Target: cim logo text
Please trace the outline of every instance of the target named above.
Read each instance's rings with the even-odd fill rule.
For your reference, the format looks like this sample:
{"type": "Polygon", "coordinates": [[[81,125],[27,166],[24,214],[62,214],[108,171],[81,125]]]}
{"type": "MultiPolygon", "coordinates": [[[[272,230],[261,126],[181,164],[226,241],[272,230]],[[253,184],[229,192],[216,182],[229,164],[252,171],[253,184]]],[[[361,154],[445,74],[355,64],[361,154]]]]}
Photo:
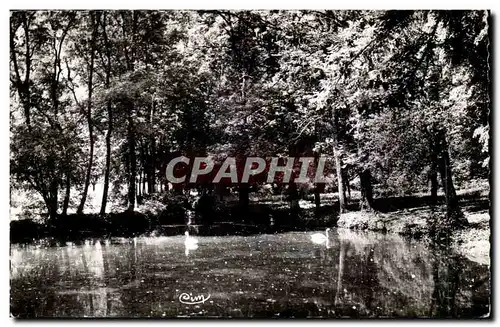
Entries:
{"type": "Polygon", "coordinates": [[[181,293],[179,297],[179,301],[184,304],[192,305],[197,304],[201,304],[205,302],[210,298],[210,294],[207,294],[209,295],[205,297],[205,295],[199,295],[193,296],[192,293],[181,293]]]}

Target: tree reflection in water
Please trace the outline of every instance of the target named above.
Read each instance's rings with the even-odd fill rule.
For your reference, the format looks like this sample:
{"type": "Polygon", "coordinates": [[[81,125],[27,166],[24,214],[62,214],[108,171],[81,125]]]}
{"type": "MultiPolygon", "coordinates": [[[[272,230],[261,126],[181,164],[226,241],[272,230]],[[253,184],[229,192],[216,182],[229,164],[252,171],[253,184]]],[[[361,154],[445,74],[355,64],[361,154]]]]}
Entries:
{"type": "Polygon", "coordinates": [[[482,274],[476,275],[471,269],[465,265],[465,261],[459,256],[452,252],[449,245],[432,243],[431,248],[434,254],[432,262],[432,268],[434,287],[429,315],[439,317],[454,317],[466,315],[477,312],[480,313],[482,308],[489,306],[489,298],[478,298],[476,293],[485,292],[489,292],[489,274],[482,274]],[[475,299],[470,307],[463,305],[469,297],[475,299]]]}

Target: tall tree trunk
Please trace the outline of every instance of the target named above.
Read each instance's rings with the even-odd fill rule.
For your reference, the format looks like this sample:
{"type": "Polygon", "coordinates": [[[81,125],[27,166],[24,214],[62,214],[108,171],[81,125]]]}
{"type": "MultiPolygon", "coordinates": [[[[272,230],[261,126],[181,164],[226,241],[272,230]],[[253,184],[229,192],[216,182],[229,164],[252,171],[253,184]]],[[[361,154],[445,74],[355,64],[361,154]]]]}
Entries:
{"type": "Polygon", "coordinates": [[[345,212],[346,207],[344,194],[343,187],[342,170],[342,166],[339,148],[339,118],[334,106],[333,111],[333,120],[334,125],[333,138],[333,152],[336,170],[338,188],[339,208],[339,212],[341,213],[345,212]]]}
{"type": "MultiPolygon", "coordinates": [[[[128,197],[128,211],[134,211],[135,207],[136,189],[136,179],[137,175],[136,166],[137,165],[136,158],[136,139],[133,117],[134,104],[133,101],[129,101],[126,105],[127,117],[127,135],[129,166],[128,197]]],[[[138,18],[139,12],[134,10],[132,12],[132,21],[131,32],[130,30],[126,36],[125,19],[122,26],[123,32],[125,37],[131,36],[132,42],[130,49],[125,46],[125,60],[127,68],[127,71],[132,72],[135,68],[136,43],[138,18]]],[[[125,17],[125,12],[122,12],[123,17],[125,17]]]]}
{"type": "MultiPolygon", "coordinates": [[[[105,215],[109,188],[110,172],[111,164],[111,138],[113,127],[113,118],[112,105],[109,100],[107,103],[108,128],[105,141],[106,145],[106,152],[105,169],[103,191],[100,213],[101,217],[105,215]]],[[[106,11],[103,14],[103,35],[105,43],[106,61],[106,78],[105,85],[107,90],[110,86],[111,70],[111,52],[110,43],[107,36],[106,27],[107,24],[106,19],[106,11]]]]}
{"type": "Polygon", "coordinates": [[[104,177],[103,192],[100,214],[102,216],[105,214],[109,189],[110,174],[111,162],[111,138],[113,126],[113,118],[111,104],[110,102],[107,103],[108,121],[108,128],[105,141],[106,145],[105,171],[104,177]]]}
{"type": "Polygon", "coordinates": [[[67,215],[67,211],[69,206],[70,194],[71,189],[70,174],[68,173],[66,173],[65,188],[65,195],[63,204],[62,215],[67,215]]]}
{"type": "MultiPolygon", "coordinates": [[[[150,163],[151,185],[151,193],[155,193],[156,189],[156,177],[155,173],[156,155],[156,142],[154,133],[151,133],[150,140],[150,142],[151,146],[149,160],[150,158],[150,163]]],[[[153,98],[151,106],[150,122],[152,131],[153,131],[154,125],[154,115],[155,103],[153,98]]]]}
{"type": "Polygon", "coordinates": [[[361,197],[360,208],[361,210],[365,210],[369,211],[373,210],[373,191],[371,179],[371,173],[369,169],[364,169],[360,174],[361,197]]]}
{"type": "MultiPolygon", "coordinates": [[[[139,184],[138,188],[142,188],[142,183],[146,181],[147,179],[148,183],[148,193],[152,193],[150,192],[149,183],[148,163],[147,144],[148,143],[143,142],[142,138],[139,138],[139,160],[141,164],[141,170],[139,176],[143,175],[143,178],[140,177],[139,184]]],[[[141,193],[146,194],[145,190],[144,189],[141,193]]]]}
{"type": "Polygon", "coordinates": [[[130,163],[129,170],[128,195],[128,211],[134,211],[135,207],[136,189],[136,179],[137,175],[136,168],[136,147],[135,132],[132,114],[132,110],[133,103],[128,103],[128,120],[127,135],[129,163],[130,163]]]}
{"type": "Polygon", "coordinates": [[[152,149],[148,149],[148,153],[146,153],[145,171],[147,183],[147,186],[148,194],[150,194],[154,193],[153,186],[153,178],[151,166],[151,154],[149,151],[152,149]]]}
{"type": "Polygon", "coordinates": [[[84,185],[84,188],[82,196],[81,201],[77,210],[77,214],[82,214],[83,212],[87,196],[93,164],[94,146],[93,124],[92,119],[92,100],[93,84],[94,64],[96,48],[96,43],[98,28],[98,15],[100,14],[92,11],[90,13],[91,24],[93,28],[91,44],[91,50],[89,67],[88,90],[87,112],[86,115],[89,132],[89,139],[90,145],[89,158],[84,185]]]}
{"type": "Polygon", "coordinates": [[[29,28],[29,21],[27,20],[26,15],[24,20],[26,49],[25,60],[26,61],[24,86],[25,92],[24,91],[25,107],[24,105],[25,113],[26,123],[30,132],[31,132],[31,121],[30,117],[31,101],[31,92],[29,88],[30,81],[31,65],[30,42],[29,37],[30,39],[29,28]]]}
{"type": "Polygon", "coordinates": [[[139,173],[139,179],[137,188],[138,190],[138,195],[141,196],[143,195],[141,191],[141,187],[143,179],[144,171],[142,168],[139,173]]]}
{"type": "Polygon", "coordinates": [[[345,200],[345,196],[343,186],[343,182],[341,164],[341,158],[340,158],[336,140],[335,142],[334,140],[334,150],[333,148],[336,171],[338,188],[338,193],[340,212],[341,213],[345,212],[346,207],[345,200]]]}
{"type": "Polygon", "coordinates": [[[451,166],[449,155],[448,146],[444,130],[439,130],[437,133],[437,142],[439,150],[438,163],[439,171],[441,178],[441,182],[445,192],[447,219],[456,226],[462,226],[467,225],[467,221],[462,212],[459,206],[459,202],[456,193],[453,182],[451,166]]]}
{"type": "Polygon", "coordinates": [[[150,162],[149,155],[148,151],[149,151],[148,147],[148,143],[141,140],[141,145],[140,147],[141,151],[140,156],[141,154],[141,159],[143,163],[144,167],[145,182],[147,183],[147,193],[151,194],[151,177],[149,163],[150,162]]]}
{"type": "Polygon", "coordinates": [[[143,140],[139,139],[140,144],[139,148],[140,158],[142,168],[141,172],[142,178],[141,177],[139,183],[138,187],[143,191],[141,192],[144,196],[146,194],[146,190],[145,185],[146,181],[148,181],[148,189],[149,193],[151,193],[149,189],[149,181],[147,180],[149,176],[148,173],[147,142],[143,142],[143,140]]]}

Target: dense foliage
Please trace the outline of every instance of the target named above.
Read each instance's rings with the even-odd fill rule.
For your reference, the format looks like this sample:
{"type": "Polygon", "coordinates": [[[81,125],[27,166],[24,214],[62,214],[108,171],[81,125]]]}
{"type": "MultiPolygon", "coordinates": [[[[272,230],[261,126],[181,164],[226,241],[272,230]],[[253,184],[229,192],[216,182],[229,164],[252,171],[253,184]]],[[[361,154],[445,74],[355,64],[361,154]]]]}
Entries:
{"type": "MultiPolygon", "coordinates": [[[[445,191],[448,216],[456,222],[462,221],[455,190],[456,183],[488,177],[489,151],[489,12],[480,11],[110,11],[12,11],[10,22],[11,139],[11,188],[38,194],[49,217],[53,218],[74,206],[80,214],[85,210],[89,185],[102,182],[104,189],[100,211],[104,215],[109,199],[115,199],[133,212],[147,195],[170,190],[165,175],[166,163],[177,155],[211,155],[222,161],[225,157],[250,155],[273,156],[323,155],[331,158],[332,180],[338,191],[341,210],[346,208],[346,188],[350,192],[351,183],[359,183],[362,208],[373,209],[374,186],[383,196],[427,192],[436,197],[439,186],[445,191]]],[[[239,188],[241,205],[248,204],[248,192],[266,186],[261,183],[251,189],[239,188]]],[[[310,187],[319,199],[320,185],[310,187]]],[[[288,191],[293,202],[296,189],[291,186],[288,191]]]]}

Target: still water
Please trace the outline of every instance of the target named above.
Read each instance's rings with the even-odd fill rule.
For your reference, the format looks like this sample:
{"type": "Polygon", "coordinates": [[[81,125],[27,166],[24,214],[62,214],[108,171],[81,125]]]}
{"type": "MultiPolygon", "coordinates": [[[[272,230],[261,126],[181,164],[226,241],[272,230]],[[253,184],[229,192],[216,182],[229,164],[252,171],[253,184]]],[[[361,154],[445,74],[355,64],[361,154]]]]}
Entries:
{"type": "Polygon", "coordinates": [[[82,245],[69,245],[58,247],[11,246],[11,313],[19,317],[255,317],[480,317],[489,313],[489,267],[414,240],[407,240],[398,236],[340,230],[333,230],[328,248],[311,242],[312,232],[299,232],[269,235],[209,237],[199,237],[198,249],[185,250],[184,236],[114,240],[110,242],[94,240],[82,245]]]}

